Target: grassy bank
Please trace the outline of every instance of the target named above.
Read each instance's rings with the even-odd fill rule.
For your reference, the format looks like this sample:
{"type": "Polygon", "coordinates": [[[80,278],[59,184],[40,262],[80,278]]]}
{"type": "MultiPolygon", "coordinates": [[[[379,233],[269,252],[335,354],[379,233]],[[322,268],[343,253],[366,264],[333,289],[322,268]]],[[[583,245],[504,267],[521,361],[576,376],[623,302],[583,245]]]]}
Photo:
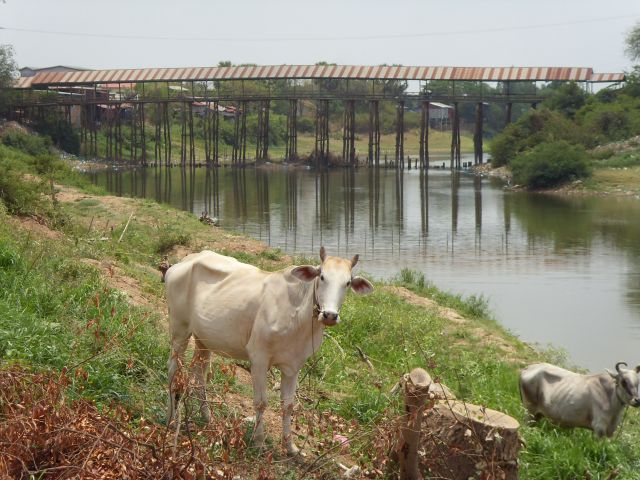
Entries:
{"type": "MultiPolygon", "coordinates": [[[[364,297],[349,295],[342,310],[343,323],[331,330],[318,355],[307,363],[300,376],[300,404],[296,412],[297,442],[310,452],[309,460],[301,463],[281,458],[276,430],[280,420],[277,391],[273,395],[267,429],[274,447],[260,457],[246,448],[247,426],[240,421],[244,415],[252,415],[250,386],[241,365],[217,358],[209,387],[217,420],[206,428],[192,412],[194,422],[176,443],[177,453],[172,452],[173,435],[164,429],[168,340],[163,286],[156,268],[166,254],[173,262],[190,252],[209,248],[270,270],[303,260],[289,257],[258,242],[199,223],[191,214],[148,201],[113,197],[88,186],[63,165],[44,161],[17,148],[0,145],[0,178],[11,168],[14,196],[20,197],[19,208],[2,196],[0,215],[0,350],[1,382],[15,377],[16,364],[25,372],[44,372],[59,379],[64,375],[65,394],[56,400],[59,411],[74,401],[87,401],[103,416],[139,442],[125,447],[141,459],[148,455],[147,472],[198,472],[201,459],[212,477],[237,474],[262,478],[338,477],[340,472],[330,460],[359,464],[373,476],[384,476],[395,419],[401,413],[400,398],[390,391],[401,376],[418,365],[426,368],[464,400],[505,412],[522,421],[524,413],[517,390],[517,369],[530,362],[553,357],[552,353],[538,353],[494,323],[482,298],[463,298],[441,292],[418,272],[403,271],[395,281],[377,282],[374,294],[364,297]],[[351,438],[348,452],[340,453],[331,440],[336,432],[351,438]],[[373,369],[364,364],[358,348],[369,358],[373,369]],[[52,192],[50,178],[59,185],[52,192]]],[[[621,478],[635,478],[638,467],[640,431],[638,412],[630,411],[619,436],[610,441],[595,440],[590,432],[557,428],[547,423],[520,429],[526,446],[520,457],[522,478],[606,478],[616,470],[621,478]]],[[[14,432],[20,409],[7,393],[0,393],[0,436],[14,432]]],[[[84,454],[98,463],[98,441],[102,427],[83,439],[89,448],[84,454]]],[[[43,456],[55,447],[35,439],[33,448],[43,456]]],[[[41,462],[23,467],[39,476],[48,465],[41,462]]],[[[36,400],[22,407],[39,416],[36,400]]],[[[11,459],[0,452],[0,469],[11,459]]]]}

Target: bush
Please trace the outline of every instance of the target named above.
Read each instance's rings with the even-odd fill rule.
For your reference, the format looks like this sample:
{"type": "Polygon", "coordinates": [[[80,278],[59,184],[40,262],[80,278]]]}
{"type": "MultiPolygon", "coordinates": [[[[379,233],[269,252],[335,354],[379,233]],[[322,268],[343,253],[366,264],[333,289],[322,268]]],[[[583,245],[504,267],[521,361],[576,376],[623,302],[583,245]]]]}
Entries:
{"type": "Polygon", "coordinates": [[[572,180],[585,177],[589,175],[586,152],[583,147],[569,144],[565,141],[555,141],[540,144],[528,152],[518,155],[511,163],[514,181],[530,188],[546,188],[553,187],[572,180]]]}
{"type": "Polygon", "coordinates": [[[0,200],[4,205],[9,213],[17,215],[23,215],[36,214],[44,208],[44,203],[42,196],[44,189],[41,183],[24,179],[24,173],[21,168],[20,164],[7,157],[2,156],[0,159],[0,200]]]}
{"type": "Polygon", "coordinates": [[[7,146],[16,148],[30,155],[35,156],[44,155],[49,153],[49,149],[52,143],[50,138],[27,134],[16,130],[9,130],[2,135],[2,143],[7,146]]]}
{"type": "Polygon", "coordinates": [[[580,144],[584,142],[585,138],[580,128],[572,121],[568,119],[561,113],[544,108],[529,111],[515,123],[510,125],[493,139],[490,146],[492,165],[496,167],[508,164],[519,154],[528,150],[544,142],[551,142],[563,140],[573,144],[580,144]]]}
{"type": "Polygon", "coordinates": [[[80,150],[80,139],[78,134],[74,131],[73,127],[66,122],[56,117],[51,118],[46,118],[37,122],[34,126],[35,130],[39,133],[50,137],[57,146],[66,152],[74,154],[79,154],[80,150]]]}
{"type": "Polygon", "coordinates": [[[628,138],[640,133],[640,100],[625,95],[621,95],[613,102],[609,103],[591,102],[577,113],[577,117],[580,121],[585,131],[588,135],[588,145],[595,145],[628,138]]]}

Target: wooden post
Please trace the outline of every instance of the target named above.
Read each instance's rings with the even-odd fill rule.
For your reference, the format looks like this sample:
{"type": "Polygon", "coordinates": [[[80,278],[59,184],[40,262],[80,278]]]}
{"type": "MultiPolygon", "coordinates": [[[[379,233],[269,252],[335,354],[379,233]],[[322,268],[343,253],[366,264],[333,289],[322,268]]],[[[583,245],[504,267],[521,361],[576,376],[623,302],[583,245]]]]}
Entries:
{"type": "Polygon", "coordinates": [[[404,168],[404,118],[405,102],[400,100],[397,104],[396,131],[395,159],[396,164],[396,168],[401,167],[399,168],[404,168]]]}
{"type": "Polygon", "coordinates": [[[476,106],[476,116],[474,138],[474,164],[483,164],[483,121],[484,117],[483,108],[483,102],[478,102],[476,106]]]}
{"type": "Polygon", "coordinates": [[[431,383],[431,379],[428,373],[424,370],[420,368],[414,368],[411,373],[405,376],[405,413],[401,420],[400,437],[398,448],[399,455],[400,473],[399,478],[402,480],[422,479],[418,466],[418,451],[420,444],[420,438],[422,421],[425,404],[429,394],[429,387],[431,383]]]}
{"type": "Polygon", "coordinates": [[[298,101],[297,99],[290,99],[289,104],[289,112],[287,116],[287,136],[285,156],[285,162],[294,162],[297,158],[297,123],[298,101]]]}
{"type": "Polygon", "coordinates": [[[379,100],[371,100],[369,107],[369,150],[368,159],[369,165],[374,165],[379,168],[380,154],[380,139],[379,116],[379,100]]]}

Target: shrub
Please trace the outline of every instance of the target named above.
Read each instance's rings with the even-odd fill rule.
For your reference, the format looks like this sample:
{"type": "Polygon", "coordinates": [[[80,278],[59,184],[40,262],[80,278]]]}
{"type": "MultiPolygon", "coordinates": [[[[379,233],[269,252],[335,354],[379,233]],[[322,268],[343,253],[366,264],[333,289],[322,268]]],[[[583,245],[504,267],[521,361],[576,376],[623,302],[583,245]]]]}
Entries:
{"type": "Polygon", "coordinates": [[[9,130],[2,135],[2,143],[7,146],[16,148],[30,155],[35,156],[45,155],[49,153],[49,147],[52,145],[51,138],[27,134],[16,130],[9,130]]]}
{"type": "Polygon", "coordinates": [[[191,240],[190,236],[188,234],[175,232],[176,231],[167,231],[165,226],[165,229],[161,230],[160,234],[157,240],[155,251],[159,254],[165,254],[169,252],[173,247],[177,245],[188,246],[191,240]]]}
{"type": "Polygon", "coordinates": [[[624,139],[640,133],[640,100],[622,95],[613,102],[609,103],[591,102],[577,113],[577,117],[580,121],[585,131],[588,135],[588,144],[593,145],[624,139]]]}
{"type": "Polygon", "coordinates": [[[492,159],[492,165],[496,167],[508,164],[519,154],[528,150],[544,142],[563,140],[573,144],[581,144],[585,139],[581,129],[573,122],[560,113],[546,108],[541,108],[529,112],[521,117],[517,122],[509,126],[492,140],[490,147],[492,159]]]}
{"type": "Polygon", "coordinates": [[[565,141],[554,141],[540,144],[528,152],[518,155],[511,163],[512,172],[515,181],[530,188],[547,188],[559,185],[571,180],[588,176],[589,172],[586,153],[583,147],[569,144],[565,141]]]}

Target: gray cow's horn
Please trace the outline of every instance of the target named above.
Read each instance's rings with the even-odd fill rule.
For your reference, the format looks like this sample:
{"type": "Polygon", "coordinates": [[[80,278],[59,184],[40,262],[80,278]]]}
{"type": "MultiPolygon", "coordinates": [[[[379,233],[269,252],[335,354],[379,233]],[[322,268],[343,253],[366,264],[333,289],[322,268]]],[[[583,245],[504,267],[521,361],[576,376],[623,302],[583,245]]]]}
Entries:
{"type": "Polygon", "coordinates": [[[626,362],[618,362],[617,364],[616,362],[615,368],[618,373],[620,373],[620,365],[628,366],[626,362]]]}

